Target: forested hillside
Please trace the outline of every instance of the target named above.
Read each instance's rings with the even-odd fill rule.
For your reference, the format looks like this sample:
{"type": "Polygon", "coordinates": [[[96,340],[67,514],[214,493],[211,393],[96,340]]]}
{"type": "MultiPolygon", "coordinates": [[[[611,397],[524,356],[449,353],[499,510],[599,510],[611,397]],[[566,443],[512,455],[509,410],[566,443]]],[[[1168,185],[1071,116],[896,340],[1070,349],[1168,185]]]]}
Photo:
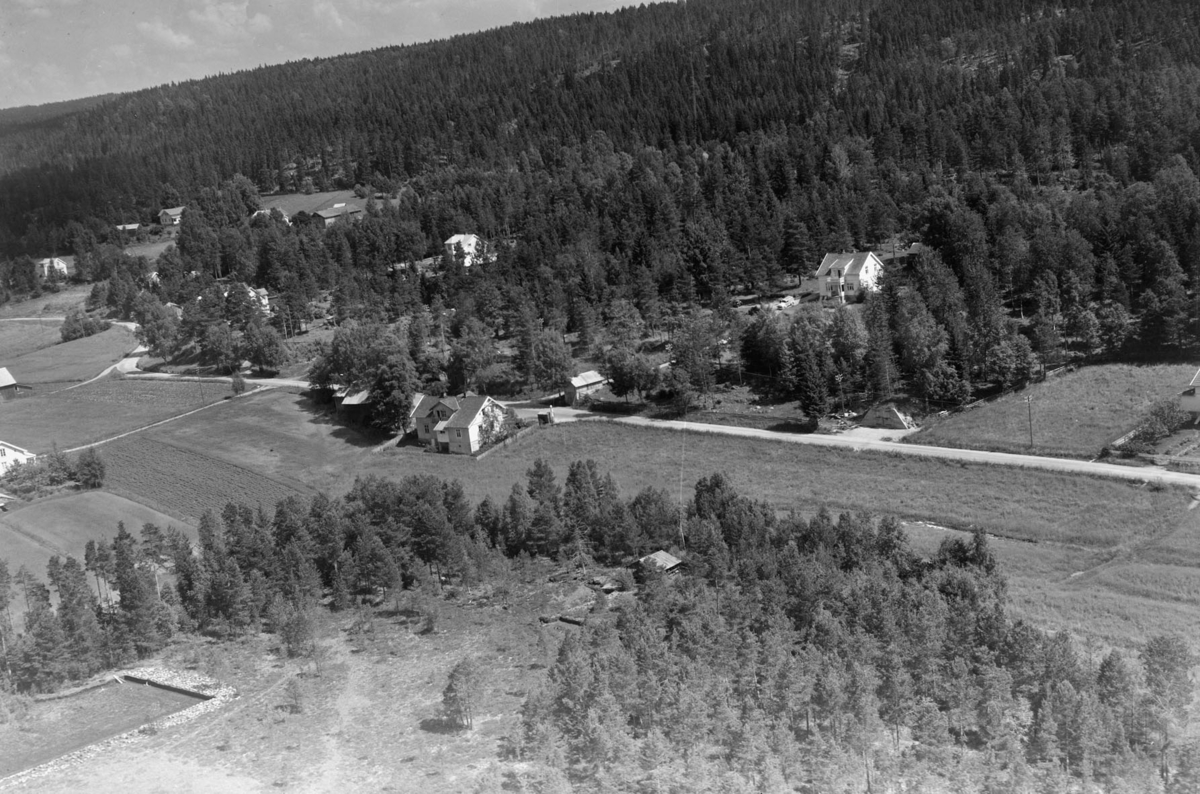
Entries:
{"type": "MultiPolygon", "coordinates": [[[[0,264],[0,299],[40,288],[30,256],[74,252],[81,280],[105,282],[94,303],[143,321],[169,300],[193,308],[206,290],[215,298],[170,341],[199,343],[216,322],[245,337],[251,325],[240,308],[220,307],[212,282],[228,278],[271,290],[275,323],[286,336],[302,325],[317,297],[331,295],[335,320],[423,318],[411,327],[469,340],[520,337],[519,377],[534,381],[533,344],[541,330],[576,331],[589,346],[620,317],[636,330],[679,329],[697,305],[725,312],[738,289],[763,291],[814,269],[823,252],[920,239],[924,254],[886,269],[881,300],[838,325],[811,315],[791,324],[767,317],[741,339],[747,371],[818,411],[834,388],[885,397],[900,383],[933,406],[964,402],[983,384],[1009,385],[1067,357],[1168,356],[1193,344],[1197,330],[1190,296],[1200,270],[1200,184],[1195,143],[1200,127],[1200,29],[1195,4],[1165,0],[1143,3],[865,2],[707,0],[540,21],[448,41],[275,67],[143,91],[42,124],[0,125],[0,245],[14,258],[0,264]],[[324,225],[249,216],[265,193],[350,188],[369,201],[362,222],[324,225]],[[146,280],[148,263],[121,260],[114,222],[151,221],[161,207],[187,205],[176,249],[159,258],[157,280],[146,280]],[[448,257],[432,272],[414,267],[455,233],[477,233],[493,245],[496,261],[468,272],[448,257]]],[[[706,325],[690,347],[706,362],[727,329],[706,325]]],[[[692,385],[704,392],[712,378],[689,371],[692,385]]]]}

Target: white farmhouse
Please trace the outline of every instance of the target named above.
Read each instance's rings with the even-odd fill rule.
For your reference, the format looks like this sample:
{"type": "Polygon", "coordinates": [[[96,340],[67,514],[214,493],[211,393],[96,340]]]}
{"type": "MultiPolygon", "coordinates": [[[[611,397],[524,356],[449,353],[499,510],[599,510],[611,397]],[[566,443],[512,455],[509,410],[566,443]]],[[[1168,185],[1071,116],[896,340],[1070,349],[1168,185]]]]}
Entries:
{"type": "Polygon", "coordinates": [[[34,461],[37,456],[26,450],[7,443],[0,440],[0,476],[5,475],[11,467],[24,463],[34,461]]]}
{"type": "Polygon", "coordinates": [[[37,264],[41,271],[41,275],[43,279],[49,278],[50,272],[54,271],[60,276],[65,278],[68,274],[68,268],[67,263],[61,258],[56,257],[52,258],[47,258],[39,260],[37,264]]]}
{"type": "Polygon", "coordinates": [[[883,264],[873,252],[827,253],[813,277],[805,280],[802,286],[804,291],[817,293],[821,300],[832,300],[838,302],[854,301],[861,293],[876,289],[883,264]]]}
{"type": "Polygon", "coordinates": [[[473,234],[457,234],[444,241],[444,247],[447,255],[452,258],[456,257],[460,247],[464,256],[463,267],[468,268],[475,264],[491,261],[486,252],[486,245],[481,238],[473,234]]]}

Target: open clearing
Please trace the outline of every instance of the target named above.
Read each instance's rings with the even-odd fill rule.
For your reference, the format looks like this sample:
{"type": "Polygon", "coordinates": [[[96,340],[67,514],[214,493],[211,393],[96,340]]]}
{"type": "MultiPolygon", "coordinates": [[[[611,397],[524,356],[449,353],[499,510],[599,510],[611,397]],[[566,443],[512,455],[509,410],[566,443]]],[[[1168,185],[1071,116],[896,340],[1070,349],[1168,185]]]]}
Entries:
{"type": "Polygon", "coordinates": [[[62,317],[72,308],[83,304],[90,292],[91,285],[73,285],[61,289],[58,293],[47,292],[38,297],[0,305],[0,318],[35,317],[46,315],[62,317]]]}
{"type": "Polygon", "coordinates": [[[96,791],[147,794],[162,792],[301,792],[420,791],[431,794],[502,790],[491,763],[498,756],[501,738],[517,729],[520,705],[545,674],[563,637],[574,628],[561,623],[542,627],[535,616],[579,585],[545,585],[550,566],[533,564],[528,585],[513,581],[510,596],[470,606],[441,601],[437,632],[422,633],[423,620],[407,594],[399,612],[388,606],[321,617],[327,659],[318,670],[305,660],[287,660],[275,653],[276,638],[261,634],[219,646],[192,638],[167,650],[163,664],[180,669],[195,666],[217,679],[236,683],[242,696],[209,717],[116,747],[83,763],[17,786],[16,791],[50,794],[96,791]],[[441,694],[452,666],[469,654],[478,658],[488,672],[472,732],[445,731],[440,722],[441,694]],[[287,684],[295,679],[302,699],[302,713],[293,713],[287,684]]]}
{"type": "Polygon", "coordinates": [[[47,560],[55,554],[74,556],[82,562],[86,541],[110,538],[116,535],[118,522],[123,521],[127,529],[138,538],[143,523],[155,523],[163,529],[172,524],[185,529],[183,522],[117,495],[102,491],[89,491],[51,497],[26,504],[12,503],[6,513],[0,513],[0,558],[6,559],[12,574],[22,565],[44,580],[47,560]]]}
{"type": "MultiPolygon", "coordinates": [[[[97,375],[110,365],[118,362],[137,346],[137,341],[133,333],[121,326],[114,326],[93,336],[51,346],[9,359],[5,364],[18,382],[52,388],[54,384],[68,384],[84,381],[97,375]]],[[[48,390],[40,387],[39,392],[48,390]]]]}
{"type": "Polygon", "coordinates": [[[229,393],[226,386],[185,381],[141,380],[111,376],[76,388],[43,395],[35,391],[34,396],[0,403],[0,438],[38,453],[48,452],[56,445],[62,450],[112,437],[223,399],[229,393]]]}
{"type": "Polygon", "coordinates": [[[7,362],[32,352],[61,342],[60,329],[61,323],[57,321],[41,320],[28,320],[26,321],[8,321],[0,322],[0,362],[7,362]]]}
{"type": "Polygon", "coordinates": [[[12,725],[0,727],[0,778],[28,769],[90,744],[122,733],[197,704],[198,698],[157,688],[113,681],[101,687],[64,698],[39,702],[33,705],[29,719],[21,724],[19,729],[12,725]]]}
{"type": "Polygon", "coordinates": [[[1114,364],[1088,367],[1036,384],[973,409],[952,415],[942,420],[933,419],[917,433],[907,436],[906,441],[920,444],[1021,453],[1029,452],[1029,409],[1024,398],[1032,398],[1033,454],[1066,457],[1094,458],[1107,444],[1134,428],[1144,411],[1156,401],[1178,395],[1195,374],[1195,367],[1182,365],[1139,366],[1114,364]]]}

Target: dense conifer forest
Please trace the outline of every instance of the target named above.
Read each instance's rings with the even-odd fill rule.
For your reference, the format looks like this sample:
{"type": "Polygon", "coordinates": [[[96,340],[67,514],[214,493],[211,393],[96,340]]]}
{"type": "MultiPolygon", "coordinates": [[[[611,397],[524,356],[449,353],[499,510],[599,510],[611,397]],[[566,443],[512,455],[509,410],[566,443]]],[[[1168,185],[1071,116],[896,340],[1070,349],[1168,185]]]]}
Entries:
{"type": "MultiPolygon", "coordinates": [[[[886,271],[880,303],[836,330],[816,321],[757,329],[742,342],[772,389],[818,403],[838,387],[878,395],[894,391],[897,375],[931,405],[962,403],[981,384],[1008,385],[1068,357],[1167,356],[1194,343],[1193,283],[1200,267],[1200,182],[1195,175],[1200,37],[1195,4],[1165,0],[1143,3],[695,1],[533,22],[447,41],[255,70],[123,95],[82,111],[0,123],[0,247],[10,258],[1,265],[0,300],[41,288],[31,257],[74,252],[82,281],[117,280],[103,297],[120,315],[131,316],[134,297],[189,306],[219,278],[270,289],[282,335],[301,327],[315,297],[332,292],[336,318],[392,322],[421,312],[439,333],[520,337],[529,352],[542,329],[579,332],[589,342],[632,305],[638,329],[680,329],[694,306],[728,309],[732,293],[768,290],[813,271],[824,252],[921,241],[924,253],[886,271]],[[372,197],[363,221],[332,226],[249,216],[264,194],[336,188],[372,197]],[[149,263],[121,260],[115,223],[151,222],[163,206],[187,205],[177,248],[159,258],[157,280],[146,280],[149,263]],[[479,234],[493,245],[496,261],[468,273],[449,258],[432,272],[407,265],[441,253],[441,241],[462,232],[479,234]]],[[[196,343],[218,317],[207,317],[180,339],[196,343]]],[[[536,367],[528,361],[516,375],[532,382],[536,367]]],[[[248,324],[224,318],[237,339],[248,324]]]]}

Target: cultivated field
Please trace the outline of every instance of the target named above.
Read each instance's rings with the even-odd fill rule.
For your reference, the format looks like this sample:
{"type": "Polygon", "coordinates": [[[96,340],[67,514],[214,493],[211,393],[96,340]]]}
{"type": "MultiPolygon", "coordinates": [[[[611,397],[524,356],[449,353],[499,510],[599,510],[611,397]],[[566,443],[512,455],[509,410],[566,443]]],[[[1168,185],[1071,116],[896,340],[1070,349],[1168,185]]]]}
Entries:
{"type": "Polygon", "coordinates": [[[84,381],[97,375],[110,365],[116,363],[136,347],[138,343],[133,333],[121,326],[114,326],[101,333],[89,337],[55,345],[7,359],[5,365],[19,382],[43,387],[37,391],[47,391],[57,385],[84,381]]]}
{"type": "Polygon", "coordinates": [[[88,745],[133,729],[162,717],[196,705],[197,698],[152,687],[123,684],[115,681],[99,688],[61,699],[45,701],[35,704],[28,719],[19,726],[0,726],[0,778],[28,769],[88,745]]]}
{"type": "Polygon", "coordinates": [[[202,452],[137,434],[101,447],[100,453],[106,465],[106,487],[138,501],[196,521],[207,509],[219,514],[228,501],[244,502],[252,506],[261,505],[270,512],[278,501],[291,496],[311,497],[315,493],[299,483],[278,478],[207,455],[202,452]]]}
{"type": "Polygon", "coordinates": [[[1040,383],[971,410],[955,414],[943,420],[932,419],[922,430],[906,437],[906,441],[931,445],[1022,453],[1029,452],[1029,409],[1024,398],[1032,397],[1033,453],[1043,455],[1090,458],[1098,454],[1103,447],[1134,427],[1143,411],[1156,401],[1176,395],[1187,385],[1195,373],[1195,367],[1176,365],[1135,366],[1131,365],[1104,365],[1084,368],[1040,383]]]}
{"type": "MultiPolygon", "coordinates": [[[[31,320],[29,321],[0,321],[0,362],[6,362],[40,349],[56,344],[61,341],[59,321],[47,321],[31,320]]],[[[7,366],[7,362],[0,365],[7,366]]]]}
{"type": "Polygon", "coordinates": [[[0,439],[39,453],[48,452],[56,444],[61,449],[68,449],[109,438],[223,399],[228,393],[228,386],[181,381],[143,380],[111,376],[76,388],[45,394],[34,392],[34,396],[0,403],[0,439]]]}
{"type": "Polygon", "coordinates": [[[191,533],[184,523],[143,505],[104,491],[90,491],[53,497],[27,504],[12,503],[6,513],[0,513],[0,558],[6,559],[11,574],[23,565],[44,581],[47,562],[52,555],[74,556],[82,562],[85,546],[88,540],[110,539],[116,535],[118,522],[123,521],[127,529],[138,538],[143,523],[154,523],[163,529],[172,524],[191,533]]]}

